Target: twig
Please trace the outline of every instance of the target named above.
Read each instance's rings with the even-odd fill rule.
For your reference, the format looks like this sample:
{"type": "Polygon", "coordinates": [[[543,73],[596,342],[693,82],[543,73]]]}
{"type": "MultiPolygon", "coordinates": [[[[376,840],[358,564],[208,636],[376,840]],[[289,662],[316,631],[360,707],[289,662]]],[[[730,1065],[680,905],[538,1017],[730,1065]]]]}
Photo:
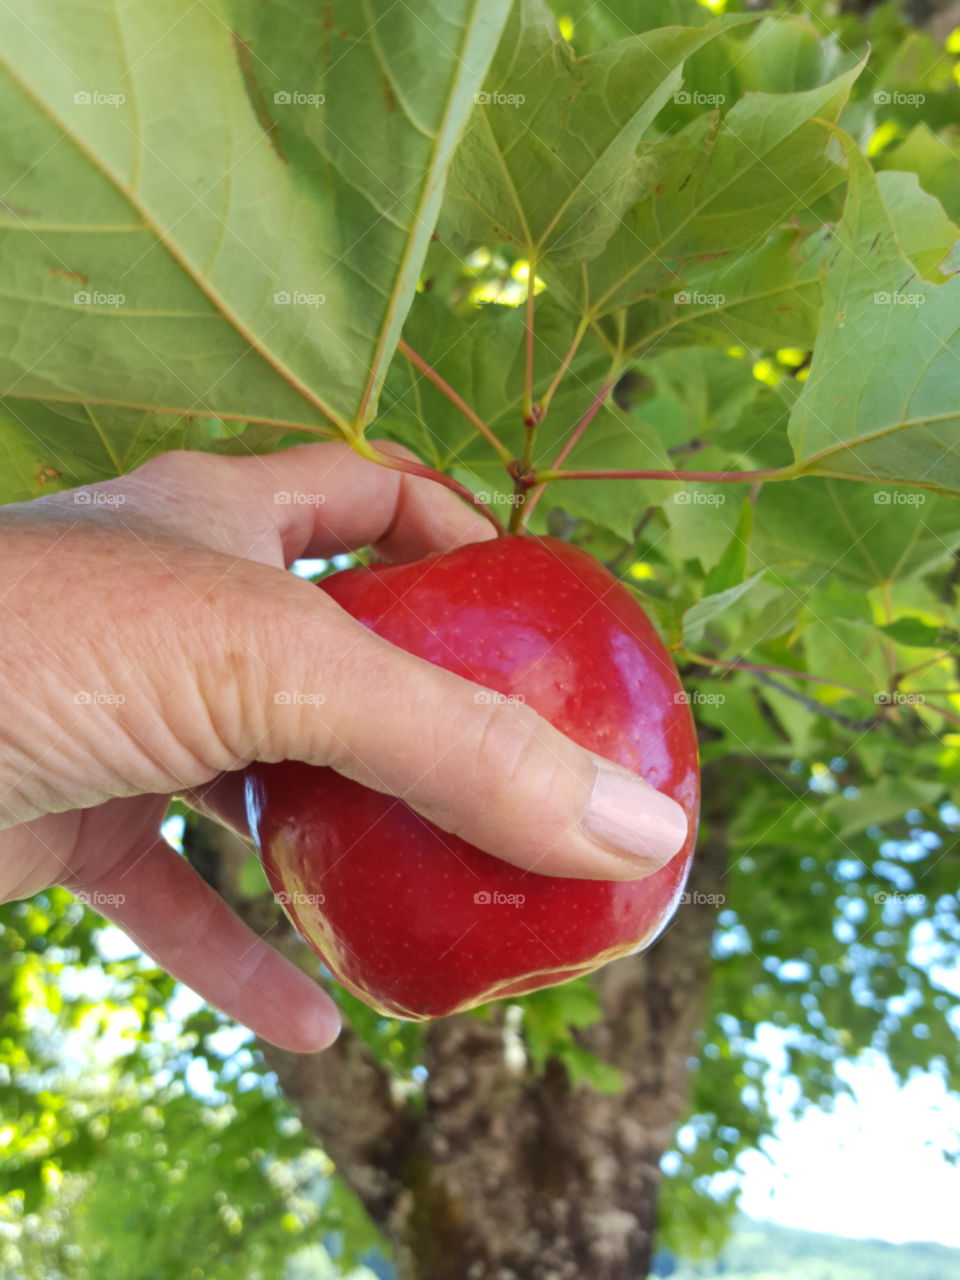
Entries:
{"type": "Polygon", "coordinates": [[[788,478],[788,469],[774,468],[762,470],[719,472],[709,472],[670,470],[588,470],[563,471],[554,469],[535,472],[534,483],[541,484],[556,480],[592,479],[638,479],[664,481],[689,481],[711,483],[748,483],[777,478],[788,478]]]}
{"type": "Polygon", "coordinates": [[[377,450],[361,435],[356,435],[350,439],[351,446],[362,456],[392,470],[431,480],[452,491],[475,507],[495,528],[499,536],[504,536],[507,531],[489,506],[468,488],[444,473],[424,464],[382,453],[377,450]]]}
{"type": "Polygon", "coordinates": [[[872,692],[824,677],[782,666],[757,664],[738,659],[729,661],[703,656],[682,648],[677,650],[677,656],[704,666],[717,667],[729,670],[741,669],[763,674],[782,675],[801,680],[841,689],[865,698],[873,698],[872,692]]]}
{"type": "MultiPolygon", "coordinates": [[[[553,465],[554,470],[560,467],[575,447],[601,408],[615,381],[615,378],[609,378],[602,385],[588,408],[574,429],[565,445],[557,456],[553,465]]],[[[538,472],[534,481],[539,487],[536,493],[527,499],[525,515],[528,520],[544,491],[547,481],[540,478],[546,473],[538,472]]]]}
{"type": "Polygon", "coordinates": [[[404,357],[426,376],[467,419],[471,422],[492,447],[503,462],[508,465],[512,460],[512,454],[502,443],[487,424],[479,415],[424,358],[401,339],[398,345],[398,349],[404,357]]]}

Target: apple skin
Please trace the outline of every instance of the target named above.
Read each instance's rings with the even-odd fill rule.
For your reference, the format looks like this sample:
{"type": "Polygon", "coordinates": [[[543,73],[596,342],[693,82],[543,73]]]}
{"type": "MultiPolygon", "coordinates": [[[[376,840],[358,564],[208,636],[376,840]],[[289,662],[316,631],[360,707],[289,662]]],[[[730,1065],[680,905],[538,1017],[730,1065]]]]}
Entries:
{"type": "Polygon", "coordinates": [[[683,889],[695,841],[699,802],[697,743],[691,712],[672,661],[643,610],[627,590],[587,553],[557,539],[520,536],[481,542],[413,563],[346,570],[319,585],[364,625],[403,648],[502,695],[522,699],[581,745],[634,771],[682,805],[690,822],[686,843],[670,862],[642,881],[616,882],[546,877],[508,865],[428,823],[402,802],[364,787],[326,768],[291,762],[251,765],[246,778],[247,808],[269,882],[299,932],[346,987],[383,1015],[424,1021],[563,981],[648,945],[672,916],[683,889]]]}

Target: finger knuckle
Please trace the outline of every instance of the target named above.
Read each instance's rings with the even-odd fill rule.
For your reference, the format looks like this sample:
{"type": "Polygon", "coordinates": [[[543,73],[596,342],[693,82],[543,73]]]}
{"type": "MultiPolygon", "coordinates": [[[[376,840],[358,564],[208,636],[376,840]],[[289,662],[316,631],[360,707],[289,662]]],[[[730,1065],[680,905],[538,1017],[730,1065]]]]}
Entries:
{"type": "Polygon", "coordinates": [[[518,782],[530,777],[532,772],[542,766],[543,748],[541,740],[542,719],[529,707],[520,703],[498,702],[488,707],[480,723],[473,751],[473,774],[480,786],[493,796],[501,795],[517,787],[518,782]]]}

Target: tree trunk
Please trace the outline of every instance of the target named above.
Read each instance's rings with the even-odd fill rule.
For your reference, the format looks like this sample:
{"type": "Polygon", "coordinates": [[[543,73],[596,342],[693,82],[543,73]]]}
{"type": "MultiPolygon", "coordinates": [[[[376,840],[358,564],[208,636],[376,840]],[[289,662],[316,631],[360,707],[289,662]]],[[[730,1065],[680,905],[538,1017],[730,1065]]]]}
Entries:
{"type": "MultiPolygon", "coordinates": [[[[660,1160],[686,1107],[689,1059],[704,1015],[716,902],[726,865],[726,840],[719,818],[721,785],[705,773],[705,828],[688,888],[688,898],[663,936],[647,953],[611,964],[594,977],[606,1017],[579,1036],[584,1047],[621,1071],[625,1089],[611,1095],[572,1085],[562,1064],[552,1060],[541,1076],[516,1061],[516,1038],[498,1014],[490,1022],[462,1016],[441,1020],[426,1029],[424,1062],[429,1071],[423,1109],[406,1108],[392,1093],[388,1076],[349,1028],[335,1047],[323,1055],[297,1056],[263,1045],[264,1056],[302,1117],[395,1248],[398,1275],[407,1280],[640,1280],[648,1274],[656,1217],[660,1160]]],[[[206,875],[249,921],[290,955],[304,961],[304,949],[288,926],[273,927],[276,909],[269,899],[243,903],[227,865],[249,848],[207,828],[203,843],[222,849],[216,875],[209,857],[202,859],[206,875]]]]}

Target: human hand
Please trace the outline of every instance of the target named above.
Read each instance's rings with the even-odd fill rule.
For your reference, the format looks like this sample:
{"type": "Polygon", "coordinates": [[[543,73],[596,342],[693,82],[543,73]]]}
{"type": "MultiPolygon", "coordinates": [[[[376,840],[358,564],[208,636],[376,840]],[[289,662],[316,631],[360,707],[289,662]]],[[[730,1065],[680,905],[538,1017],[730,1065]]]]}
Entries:
{"type": "Polygon", "coordinates": [[[291,1050],[312,1051],[331,1043],[339,1026],[337,1010],[325,992],[254,934],[158,833],[172,793],[246,833],[240,770],[254,760],[294,759],[330,766],[369,786],[399,796],[420,813],[493,854],[545,874],[632,880],[653,872],[683,845],[687,823],[679,805],[619,769],[613,788],[598,785],[597,760],[523,705],[505,708],[476,702],[473,684],[392,646],[364,628],[312,584],[281,571],[299,556],[326,557],[368,544],[389,560],[418,558],[492,535],[484,519],[436,484],[364,461],[346,445],[324,443],[245,460],[174,451],[119,479],[0,510],[0,549],[5,567],[0,660],[0,880],[0,900],[24,897],[57,882],[84,896],[169,972],[260,1035],[291,1050]],[[319,679],[328,693],[323,708],[274,701],[276,691],[316,687],[319,679]],[[282,492],[323,499],[283,503],[282,492]],[[537,813],[535,829],[518,815],[537,813]]]}

